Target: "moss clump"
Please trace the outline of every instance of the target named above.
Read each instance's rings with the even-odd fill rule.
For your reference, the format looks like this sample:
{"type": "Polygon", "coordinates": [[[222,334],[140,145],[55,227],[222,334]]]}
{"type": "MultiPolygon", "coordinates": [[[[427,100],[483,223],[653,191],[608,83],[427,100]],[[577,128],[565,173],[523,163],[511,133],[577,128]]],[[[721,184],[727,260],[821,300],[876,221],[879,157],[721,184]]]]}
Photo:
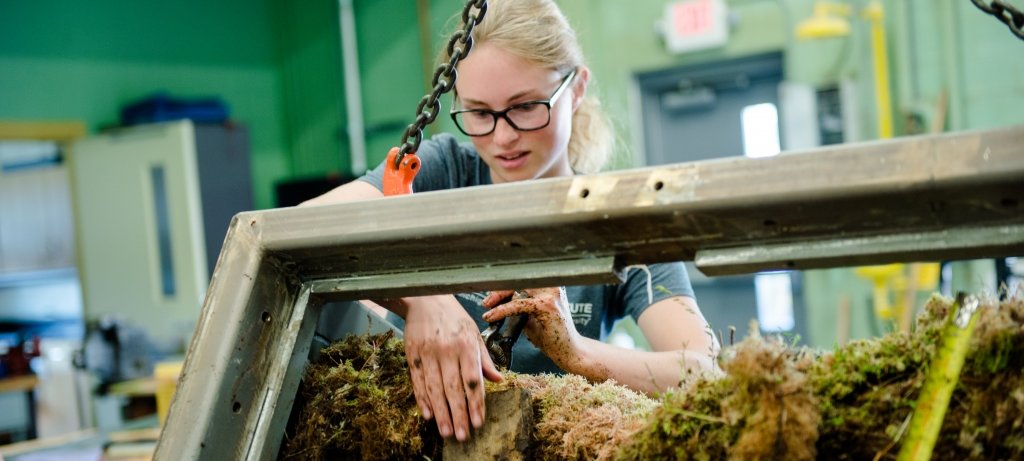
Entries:
{"type": "MultiPolygon", "coordinates": [[[[351,336],[324,349],[316,363],[310,364],[299,391],[297,416],[290,425],[282,453],[283,459],[441,459],[442,442],[433,422],[423,420],[416,406],[401,341],[388,334],[369,336],[351,336]]],[[[590,384],[580,376],[530,375],[506,373],[501,383],[487,383],[487,392],[510,388],[523,388],[530,394],[535,424],[533,429],[530,459],[611,459],[617,449],[631,434],[644,425],[651,410],[657,405],[656,401],[612,382],[590,384]]]]}
{"type": "Polygon", "coordinates": [[[728,459],[745,460],[766,459],[807,460],[815,458],[815,442],[818,436],[819,416],[816,399],[812,394],[804,371],[811,361],[805,354],[796,354],[778,339],[765,339],[755,334],[733,347],[723,365],[726,375],[719,379],[705,379],[698,381],[685,392],[676,392],[666,395],[660,408],[654,411],[646,427],[634,435],[630,443],[621,448],[619,459],[684,459],[707,460],[728,459]]]}
{"type": "MultiPolygon", "coordinates": [[[[699,381],[686,391],[667,395],[644,428],[619,453],[621,459],[673,458],[678,459],[839,459],[868,460],[895,459],[941,335],[952,301],[935,295],[927,304],[912,334],[893,333],[877,339],[857,341],[824,354],[788,347],[770,338],[750,337],[727,352],[733,356],[722,364],[727,374],[723,379],[699,381]]],[[[938,460],[1024,459],[1024,300],[1018,297],[999,303],[991,301],[981,310],[963,371],[949,407],[932,458],[938,460]]]]}
{"type": "MultiPolygon", "coordinates": [[[[855,342],[837,350],[816,364],[810,374],[815,393],[821,397],[823,426],[818,445],[820,453],[836,456],[842,454],[852,459],[894,459],[925,379],[928,365],[939,347],[942,329],[952,304],[951,300],[936,296],[926,304],[924,313],[919,317],[913,334],[891,334],[877,340],[855,342]]],[[[978,322],[958,385],[951,399],[932,459],[1024,459],[1024,300],[1017,298],[999,303],[991,302],[980,310],[978,322]]]]}
{"type": "Polygon", "coordinates": [[[419,414],[406,365],[403,342],[389,332],[381,335],[357,337],[351,336],[322,350],[318,360],[308,366],[295,403],[299,409],[290,428],[282,450],[282,459],[318,460],[323,459],[356,459],[369,460],[408,459],[420,457],[440,458],[441,439],[432,423],[428,425],[419,414]]]}
{"type": "Polygon", "coordinates": [[[511,387],[526,389],[531,397],[535,423],[532,437],[534,441],[530,459],[543,460],[602,460],[613,459],[616,451],[635,432],[646,424],[646,418],[657,405],[657,401],[610,381],[597,384],[588,383],[584,378],[576,375],[555,376],[551,375],[525,375],[509,373],[504,381],[492,388],[511,387]]]}

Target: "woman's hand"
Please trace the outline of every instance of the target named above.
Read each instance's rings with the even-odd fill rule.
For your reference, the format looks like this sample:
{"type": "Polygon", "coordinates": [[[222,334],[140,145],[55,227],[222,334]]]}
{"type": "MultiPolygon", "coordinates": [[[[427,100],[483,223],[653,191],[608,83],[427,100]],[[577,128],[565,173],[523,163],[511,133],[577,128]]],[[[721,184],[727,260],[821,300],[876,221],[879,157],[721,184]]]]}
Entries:
{"type": "Polygon", "coordinates": [[[557,288],[525,290],[529,297],[503,302],[513,295],[512,291],[493,291],[483,302],[484,307],[491,309],[483,315],[484,320],[491,322],[511,315],[524,314],[529,316],[526,331],[528,338],[564,371],[580,375],[593,382],[611,379],[632,389],[653,396],[679,385],[688,378],[706,372],[714,372],[717,368],[714,360],[718,347],[693,298],[678,296],[662,299],[647,308],[637,322],[652,346],[652,351],[627,349],[582,336],[576,331],[564,290],[557,288]]]}
{"type": "Polygon", "coordinates": [[[500,304],[514,294],[513,290],[491,292],[482,304],[490,310],[483,315],[484,321],[493,322],[509,316],[525,314],[528,318],[525,331],[530,341],[562,368],[566,370],[576,369],[575,365],[580,358],[579,350],[582,338],[575,328],[564,289],[559,287],[524,290],[529,297],[515,298],[503,304],[500,304]]]}
{"type": "Polygon", "coordinates": [[[446,438],[453,435],[460,441],[468,440],[470,432],[469,424],[478,429],[483,423],[485,415],[483,378],[500,382],[501,376],[488,355],[476,324],[453,296],[430,296],[405,299],[406,309],[405,345],[416,401],[425,419],[434,419],[441,435],[446,438]]]}

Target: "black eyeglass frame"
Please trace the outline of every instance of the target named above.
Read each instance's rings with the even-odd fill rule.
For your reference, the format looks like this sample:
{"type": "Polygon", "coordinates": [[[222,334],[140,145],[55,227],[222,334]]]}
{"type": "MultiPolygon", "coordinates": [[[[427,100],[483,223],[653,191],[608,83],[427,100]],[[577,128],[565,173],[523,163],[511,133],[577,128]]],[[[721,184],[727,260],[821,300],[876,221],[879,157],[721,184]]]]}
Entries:
{"type": "Polygon", "coordinates": [[[499,117],[504,119],[513,129],[524,132],[540,130],[548,126],[551,120],[551,109],[561,95],[573,80],[577,72],[575,68],[568,73],[559,86],[547,100],[536,100],[519,103],[508,107],[500,111],[495,111],[487,109],[465,109],[457,110],[453,107],[450,112],[450,115],[458,129],[467,136],[476,137],[486,136],[491,134],[495,131],[499,117]],[[521,128],[507,116],[508,112],[530,105],[541,104],[547,107],[547,120],[543,125],[533,128],[521,128]],[[457,116],[464,113],[478,113],[491,115],[492,119],[492,127],[488,132],[477,134],[470,134],[460,123],[457,116]]]}

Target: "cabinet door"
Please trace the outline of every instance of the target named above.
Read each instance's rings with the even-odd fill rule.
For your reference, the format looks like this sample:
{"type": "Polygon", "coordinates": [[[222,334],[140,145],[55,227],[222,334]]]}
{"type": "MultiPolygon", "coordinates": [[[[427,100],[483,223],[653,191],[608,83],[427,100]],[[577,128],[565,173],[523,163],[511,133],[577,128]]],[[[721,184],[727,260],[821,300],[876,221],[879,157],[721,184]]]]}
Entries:
{"type": "Polygon", "coordinates": [[[71,155],[71,163],[80,249],[79,273],[82,283],[84,314],[88,320],[108,314],[120,316],[144,328],[155,341],[169,349],[178,349],[186,343],[197,320],[208,279],[196,169],[194,130],[190,121],[134,127],[80,141],[71,155]]]}
{"type": "Polygon", "coordinates": [[[68,181],[66,169],[60,165],[55,165],[0,173],[0,273],[17,273],[70,268],[74,266],[73,229],[68,181]]]}

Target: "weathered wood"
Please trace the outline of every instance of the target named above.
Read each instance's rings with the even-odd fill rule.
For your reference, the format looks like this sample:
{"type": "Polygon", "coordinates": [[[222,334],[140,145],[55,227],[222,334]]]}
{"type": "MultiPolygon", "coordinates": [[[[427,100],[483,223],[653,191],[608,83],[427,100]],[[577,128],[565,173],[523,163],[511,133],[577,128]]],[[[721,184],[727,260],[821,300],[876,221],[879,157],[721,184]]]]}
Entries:
{"type": "Polygon", "coordinates": [[[531,442],[531,431],[533,427],[533,416],[529,394],[524,389],[515,388],[488,394],[486,398],[487,415],[484,425],[473,433],[470,440],[461,443],[452,438],[445,441],[443,459],[447,461],[519,461],[529,459],[529,449],[531,442]]]}

